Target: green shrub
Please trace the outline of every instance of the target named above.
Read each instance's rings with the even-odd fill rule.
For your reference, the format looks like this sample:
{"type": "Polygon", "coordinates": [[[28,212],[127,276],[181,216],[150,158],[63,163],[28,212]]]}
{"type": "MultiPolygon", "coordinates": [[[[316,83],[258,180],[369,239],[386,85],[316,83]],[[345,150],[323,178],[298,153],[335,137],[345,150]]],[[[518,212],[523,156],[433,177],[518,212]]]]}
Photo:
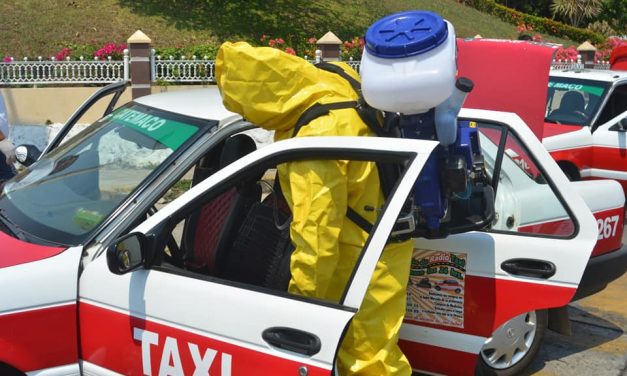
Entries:
{"type": "Polygon", "coordinates": [[[571,40],[581,42],[588,40],[593,44],[597,44],[601,43],[605,40],[604,36],[597,33],[591,30],[578,28],[568,25],[546,18],[529,15],[497,3],[493,0],[467,0],[466,4],[478,10],[495,16],[507,22],[517,25],[522,24],[531,25],[536,32],[544,33],[571,40]]]}

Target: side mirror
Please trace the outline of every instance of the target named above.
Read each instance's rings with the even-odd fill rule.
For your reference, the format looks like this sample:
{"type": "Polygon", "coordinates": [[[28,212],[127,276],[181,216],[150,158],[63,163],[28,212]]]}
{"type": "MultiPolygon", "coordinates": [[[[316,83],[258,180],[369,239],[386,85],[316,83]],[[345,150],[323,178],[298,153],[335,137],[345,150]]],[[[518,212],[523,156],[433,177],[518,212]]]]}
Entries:
{"type": "Polygon", "coordinates": [[[627,117],[623,117],[625,118],[620,119],[617,123],[610,127],[609,130],[613,131],[622,132],[627,132],[627,117]]]}
{"type": "Polygon", "coordinates": [[[15,149],[16,160],[25,166],[29,166],[39,159],[42,153],[36,146],[29,144],[21,144],[23,145],[18,145],[15,149]]]}
{"type": "Polygon", "coordinates": [[[119,275],[127,273],[140,267],[144,264],[145,256],[144,258],[145,252],[148,246],[148,239],[143,233],[132,233],[122,237],[107,249],[107,262],[109,270],[113,273],[119,275]]]}

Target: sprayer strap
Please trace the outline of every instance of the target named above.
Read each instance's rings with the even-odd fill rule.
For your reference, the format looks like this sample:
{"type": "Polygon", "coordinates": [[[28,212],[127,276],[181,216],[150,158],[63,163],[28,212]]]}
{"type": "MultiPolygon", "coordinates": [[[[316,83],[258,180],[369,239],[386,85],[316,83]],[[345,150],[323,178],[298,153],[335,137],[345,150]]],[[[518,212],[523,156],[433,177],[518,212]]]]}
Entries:
{"type": "Polygon", "coordinates": [[[347,207],[346,217],[349,219],[359,227],[366,233],[370,233],[372,230],[373,225],[365,218],[362,216],[349,206],[350,207],[347,207]]]}
{"type": "Polygon", "coordinates": [[[337,74],[349,82],[349,83],[358,94],[361,94],[361,83],[350,75],[341,67],[337,65],[326,62],[322,62],[315,64],[315,67],[329,72],[337,74]]]}
{"type": "Polygon", "coordinates": [[[346,101],[342,102],[338,102],[323,104],[317,103],[312,106],[305,111],[299,118],[294,128],[293,132],[292,137],[295,137],[303,126],[306,125],[315,119],[319,117],[328,115],[331,110],[345,109],[352,108],[357,108],[358,102],[356,101],[346,101]]]}

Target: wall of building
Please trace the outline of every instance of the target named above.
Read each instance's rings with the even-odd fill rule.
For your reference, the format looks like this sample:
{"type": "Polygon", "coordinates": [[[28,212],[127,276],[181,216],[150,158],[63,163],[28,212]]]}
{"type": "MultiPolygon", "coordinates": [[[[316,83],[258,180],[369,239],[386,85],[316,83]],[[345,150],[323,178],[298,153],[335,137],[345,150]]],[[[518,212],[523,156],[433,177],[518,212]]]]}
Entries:
{"type": "MultiPolygon", "coordinates": [[[[101,87],[39,87],[35,88],[0,88],[0,92],[3,96],[6,105],[11,132],[11,138],[15,144],[33,144],[42,149],[54,135],[58,132],[68,119],[81,104],[97,91],[101,87]]],[[[100,101],[78,121],[82,126],[75,127],[77,132],[82,130],[85,126],[94,122],[103,115],[106,105],[105,101],[100,101]]],[[[152,86],[152,93],[199,88],[202,85],[189,85],[179,86],[173,85],[171,86],[152,86]]],[[[118,106],[131,101],[131,92],[130,87],[122,95],[118,102],[118,106]]]]}

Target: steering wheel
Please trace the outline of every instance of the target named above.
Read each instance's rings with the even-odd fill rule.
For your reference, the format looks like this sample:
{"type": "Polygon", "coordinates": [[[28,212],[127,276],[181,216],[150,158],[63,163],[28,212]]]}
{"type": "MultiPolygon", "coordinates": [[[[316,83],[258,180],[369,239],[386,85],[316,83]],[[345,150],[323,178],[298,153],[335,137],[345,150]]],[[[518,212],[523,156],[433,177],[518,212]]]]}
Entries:
{"type": "Polygon", "coordinates": [[[589,118],[587,114],[585,112],[581,111],[574,111],[574,114],[582,119],[582,121],[587,121],[589,118]]]}

